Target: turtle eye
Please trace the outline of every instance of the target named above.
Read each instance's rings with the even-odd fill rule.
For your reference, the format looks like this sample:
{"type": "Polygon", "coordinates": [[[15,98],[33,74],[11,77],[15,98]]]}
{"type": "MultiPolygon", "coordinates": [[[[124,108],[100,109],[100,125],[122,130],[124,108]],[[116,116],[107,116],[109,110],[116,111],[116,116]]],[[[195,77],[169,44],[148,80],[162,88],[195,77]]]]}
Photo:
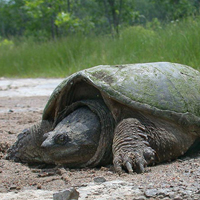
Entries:
{"type": "Polygon", "coordinates": [[[66,143],[70,141],[70,137],[69,139],[68,135],[64,134],[59,134],[55,136],[54,139],[55,143],[57,144],[61,144],[61,145],[66,143]]]}

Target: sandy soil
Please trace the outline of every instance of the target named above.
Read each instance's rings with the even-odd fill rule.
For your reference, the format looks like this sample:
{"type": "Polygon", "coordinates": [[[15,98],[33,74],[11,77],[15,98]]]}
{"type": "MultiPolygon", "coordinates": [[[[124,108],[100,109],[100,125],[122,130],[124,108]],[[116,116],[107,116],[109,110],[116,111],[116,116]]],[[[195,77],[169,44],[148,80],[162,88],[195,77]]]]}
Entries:
{"type": "Polygon", "coordinates": [[[56,191],[63,190],[73,186],[80,192],[80,199],[177,199],[200,199],[200,153],[190,154],[170,163],[165,163],[160,165],[147,168],[145,174],[135,174],[131,175],[125,174],[118,176],[114,171],[112,166],[105,166],[100,168],[90,169],[58,169],[54,166],[48,166],[44,165],[36,166],[31,166],[6,160],[6,152],[10,145],[14,143],[18,133],[24,129],[29,127],[41,119],[43,109],[49,97],[48,96],[41,96],[21,97],[17,96],[9,97],[0,97],[0,199],[4,200],[19,199],[25,200],[40,199],[53,199],[52,194],[56,191]],[[102,177],[104,178],[102,182],[102,177]]]}

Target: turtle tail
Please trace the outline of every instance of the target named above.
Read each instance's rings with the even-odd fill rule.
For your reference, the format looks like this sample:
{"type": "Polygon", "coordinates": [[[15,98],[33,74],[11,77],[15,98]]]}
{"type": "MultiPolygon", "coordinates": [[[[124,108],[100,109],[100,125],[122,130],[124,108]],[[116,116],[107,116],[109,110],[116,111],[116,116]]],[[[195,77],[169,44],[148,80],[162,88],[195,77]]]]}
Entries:
{"type": "Polygon", "coordinates": [[[52,123],[46,120],[42,120],[42,121],[35,125],[34,125],[28,129],[26,129],[20,133],[17,137],[17,141],[9,148],[7,156],[7,159],[16,161],[17,162],[26,162],[30,163],[37,162],[44,162],[44,153],[41,147],[40,146],[44,139],[43,138],[44,133],[49,132],[52,128],[52,123]]]}

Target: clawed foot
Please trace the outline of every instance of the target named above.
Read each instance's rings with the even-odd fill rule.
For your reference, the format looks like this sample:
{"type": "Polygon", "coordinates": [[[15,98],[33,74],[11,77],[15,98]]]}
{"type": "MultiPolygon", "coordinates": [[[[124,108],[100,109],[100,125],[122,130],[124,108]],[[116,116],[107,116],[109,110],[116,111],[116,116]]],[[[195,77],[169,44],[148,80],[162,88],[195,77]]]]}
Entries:
{"type": "Polygon", "coordinates": [[[113,143],[113,153],[114,157],[113,162],[115,170],[120,174],[122,173],[123,169],[127,170],[131,175],[135,170],[138,173],[143,173],[145,169],[146,166],[155,162],[155,152],[150,146],[148,140],[148,138],[145,127],[140,123],[140,121],[134,118],[128,118],[130,119],[125,119],[121,122],[118,125],[115,130],[114,138],[113,143]]]}
{"type": "Polygon", "coordinates": [[[123,169],[127,170],[129,174],[133,174],[134,170],[137,173],[142,173],[145,171],[145,167],[149,164],[154,162],[155,158],[155,151],[150,147],[148,147],[143,150],[144,151],[129,152],[123,151],[117,152],[114,156],[113,164],[114,164],[115,171],[119,174],[123,173],[123,169]]]}

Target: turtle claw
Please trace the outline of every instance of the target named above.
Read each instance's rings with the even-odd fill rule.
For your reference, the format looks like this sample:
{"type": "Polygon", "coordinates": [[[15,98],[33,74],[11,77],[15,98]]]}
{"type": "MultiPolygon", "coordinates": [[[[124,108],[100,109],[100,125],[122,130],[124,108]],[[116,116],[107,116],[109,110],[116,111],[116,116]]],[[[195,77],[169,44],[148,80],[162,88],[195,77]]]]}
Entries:
{"type": "Polygon", "coordinates": [[[122,154],[115,156],[115,157],[113,161],[115,171],[120,175],[123,173],[123,167],[125,170],[126,168],[129,174],[133,174],[133,169],[132,160],[127,157],[128,156],[124,157],[123,158],[123,154],[122,154]]]}
{"type": "Polygon", "coordinates": [[[142,155],[141,157],[139,153],[123,152],[119,153],[121,154],[115,155],[113,162],[115,170],[118,174],[122,174],[123,173],[123,169],[125,169],[129,174],[133,174],[134,170],[135,171],[138,173],[144,173],[145,169],[146,165],[147,167],[147,162],[142,155]]]}
{"type": "Polygon", "coordinates": [[[145,159],[143,158],[141,158],[137,159],[136,157],[135,162],[135,169],[137,173],[144,173],[145,169],[145,168],[147,165],[147,163],[145,159]]]}
{"type": "Polygon", "coordinates": [[[133,174],[133,170],[132,166],[130,162],[126,162],[126,167],[128,171],[129,174],[133,174]]]}
{"type": "Polygon", "coordinates": [[[122,167],[122,163],[119,161],[121,160],[115,159],[113,161],[115,171],[120,175],[123,173],[122,167]]]}
{"type": "Polygon", "coordinates": [[[143,165],[142,165],[140,162],[136,171],[138,173],[144,173],[145,170],[143,165]]]}

